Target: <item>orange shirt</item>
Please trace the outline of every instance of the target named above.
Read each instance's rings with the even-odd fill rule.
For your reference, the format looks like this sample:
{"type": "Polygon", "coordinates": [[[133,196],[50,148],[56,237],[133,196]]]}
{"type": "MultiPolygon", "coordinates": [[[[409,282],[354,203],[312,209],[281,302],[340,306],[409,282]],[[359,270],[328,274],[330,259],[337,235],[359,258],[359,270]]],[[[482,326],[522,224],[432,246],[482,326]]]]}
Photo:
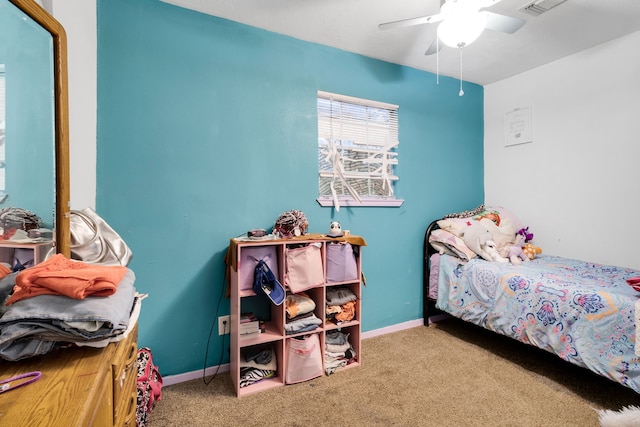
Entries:
{"type": "Polygon", "coordinates": [[[41,295],[62,295],[76,299],[83,299],[89,296],[108,296],[115,293],[118,285],[126,273],[128,268],[121,266],[108,266],[89,264],[68,259],[61,254],[56,254],[47,260],[34,266],[21,271],[16,277],[16,283],[13,293],[4,305],[8,305],[23,299],[41,295]]]}

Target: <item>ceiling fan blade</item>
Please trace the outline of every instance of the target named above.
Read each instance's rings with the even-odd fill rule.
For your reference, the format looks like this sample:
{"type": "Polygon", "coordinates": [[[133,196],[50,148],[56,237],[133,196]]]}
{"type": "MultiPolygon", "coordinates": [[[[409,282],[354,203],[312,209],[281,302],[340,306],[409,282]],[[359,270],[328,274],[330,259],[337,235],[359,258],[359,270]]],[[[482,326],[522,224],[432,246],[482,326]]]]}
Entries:
{"type": "Polygon", "coordinates": [[[425,55],[431,55],[437,53],[442,47],[443,43],[438,43],[438,41],[437,36],[432,42],[431,44],[425,53],[425,55]]]}
{"type": "Polygon", "coordinates": [[[438,22],[442,20],[444,16],[441,14],[431,15],[422,17],[412,18],[396,21],[379,24],[378,28],[381,30],[386,30],[406,27],[425,24],[430,23],[438,22]]]}
{"type": "Polygon", "coordinates": [[[521,28],[527,21],[521,19],[499,14],[491,12],[485,11],[487,15],[487,19],[486,28],[496,31],[511,34],[515,32],[521,28]]]}

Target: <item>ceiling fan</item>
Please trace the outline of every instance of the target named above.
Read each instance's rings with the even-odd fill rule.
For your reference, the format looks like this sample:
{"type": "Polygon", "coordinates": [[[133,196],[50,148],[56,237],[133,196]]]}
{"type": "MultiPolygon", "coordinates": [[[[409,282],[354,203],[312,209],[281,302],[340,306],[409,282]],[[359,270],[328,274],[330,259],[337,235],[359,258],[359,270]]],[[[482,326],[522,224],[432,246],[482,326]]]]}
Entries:
{"type": "Polygon", "coordinates": [[[386,30],[439,22],[437,29],[437,35],[425,53],[425,55],[432,55],[441,49],[441,42],[448,46],[462,48],[469,45],[478,38],[485,28],[510,34],[515,32],[525,24],[525,20],[487,11],[485,9],[496,4],[502,0],[441,0],[441,8],[440,13],[432,15],[384,23],[379,25],[379,30],[386,30]]]}

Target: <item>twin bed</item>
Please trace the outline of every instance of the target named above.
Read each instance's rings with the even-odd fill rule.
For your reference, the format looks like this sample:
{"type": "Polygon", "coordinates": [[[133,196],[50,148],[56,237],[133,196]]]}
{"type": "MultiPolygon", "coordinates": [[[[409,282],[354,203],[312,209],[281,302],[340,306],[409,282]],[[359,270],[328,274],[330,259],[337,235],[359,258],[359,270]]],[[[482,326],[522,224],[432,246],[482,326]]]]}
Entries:
{"type": "Polygon", "coordinates": [[[640,271],[542,254],[529,261],[520,263],[488,261],[477,256],[465,245],[458,232],[478,218],[478,211],[489,211],[498,216],[500,223],[499,210],[479,208],[467,217],[459,213],[457,217],[433,221],[426,230],[424,242],[424,313],[425,325],[429,325],[429,316],[444,312],[487,329],[553,353],[567,361],[590,370],[640,393],[640,343],[636,349],[636,326],[640,312],[639,293],[626,281],[640,276],[640,271]]]}

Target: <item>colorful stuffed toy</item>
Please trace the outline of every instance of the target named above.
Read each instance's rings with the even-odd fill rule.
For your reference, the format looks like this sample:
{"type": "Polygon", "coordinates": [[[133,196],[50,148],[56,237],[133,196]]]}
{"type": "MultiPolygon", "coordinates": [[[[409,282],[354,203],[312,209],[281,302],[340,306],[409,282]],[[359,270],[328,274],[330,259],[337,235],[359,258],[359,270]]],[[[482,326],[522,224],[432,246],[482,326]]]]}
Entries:
{"type": "Polygon", "coordinates": [[[524,261],[529,261],[528,255],[523,251],[523,247],[525,244],[525,236],[518,234],[515,239],[515,242],[509,248],[508,253],[508,257],[512,264],[517,265],[524,261]]]}
{"type": "Polygon", "coordinates": [[[502,257],[497,250],[496,243],[491,240],[487,240],[482,246],[482,248],[486,254],[490,257],[489,261],[508,263],[509,259],[502,257]]]}
{"type": "Polygon", "coordinates": [[[530,243],[526,243],[522,249],[524,253],[530,260],[534,259],[536,255],[542,253],[542,252],[541,248],[537,247],[530,243]]]}
{"type": "Polygon", "coordinates": [[[533,233],[529,233],[529,227],[525,227],[527,228],[521,228],[521,229],[517,231],[517,235],[523,236],[524,238],[524,243],[527,243],[534,239],[532,238],[534,237],[533,233]]]}

